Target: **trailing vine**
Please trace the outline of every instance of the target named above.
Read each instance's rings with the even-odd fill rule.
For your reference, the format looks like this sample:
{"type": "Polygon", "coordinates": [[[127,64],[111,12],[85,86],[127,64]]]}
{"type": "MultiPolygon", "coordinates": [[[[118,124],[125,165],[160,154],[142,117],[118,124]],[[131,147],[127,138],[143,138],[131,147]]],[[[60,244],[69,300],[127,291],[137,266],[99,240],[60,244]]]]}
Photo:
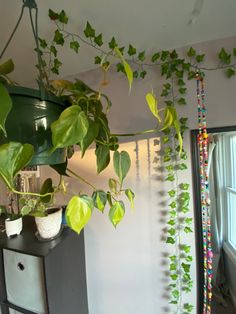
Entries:
{"type": "MultiPolygon", "coordinates": [[[[45,39],[40,38],[40,53],[43,63],[45,85],[53,89],[53,85],[47,80],[51,73],[58,74],[62,63],[58,57],[58,46],[63,46],[66,42],[74,52],[78,54],[82,44],[88,45],[98,52],[93,62],[102,69],[104,76],[101,85],[107,85],[107,73],[111,65],[115,63],[117,72],[125,73],[131,86],[133,78],[139,78],[144,79],[148,72],[148,67],[155,66],[165,80],[161,93],[161,97],[165,106],[161,110],[158,106],[158,101],[153,91],[146,95],[146,100],[153,115],[157,118],[157,122],[162,122],[163,127],[159,129],[163,151],[163,160],[165,171],[165,181],[171,182],[172,188],[167,192],[169,199],[166,243],[173,246],[173,253],[169,255],[170,289],[170,303],[174,305],[174,314],[186,314],[192,312],[193,305],[184,301],[183,294],[191,292],[193,281],[190,274],[192,261],[191,248],[184,240],[186,234],[192,233],[192,219],[189,207],[190,199],[189,182],[180,182],[179,173],[187,169],[186,161],[188,157],[183,145],[183,138],[187,128],[187,117],[177,118],[176,106],[187,106],[186,97],[186,81],[195,78],[196,70],[207,71],[222,69],[227,77],[231,77],[235,75],[236,62],[232,59],[236,56],[236,47],[230,53],[223,48],[218,52],[218,65],[214,67],[208,67],[201,65],[205,60],[205,54],[200,54],[193,48],[188,49],[185,56],[180,56],[176,50],[164,50],[155,52],[150,57],[145,50],[139,51],[131,43],[127,48],[119,45],[114,36],[108,43],[104,43],[102,33],[98,34],[88,21],[82,33],[70,33],[66,28],[69,19],[64,10],[58,13],[49,9],[49,17],[55,24],[56,29],[53,38],[49,44],[45,39]],[[129,63],[125,62],[127,57],[129,63]]],[[[149,130],[132,134],[111,134],[115,137],[144,134],[148,132],[156,132],[156,130],[149,130]]]]}

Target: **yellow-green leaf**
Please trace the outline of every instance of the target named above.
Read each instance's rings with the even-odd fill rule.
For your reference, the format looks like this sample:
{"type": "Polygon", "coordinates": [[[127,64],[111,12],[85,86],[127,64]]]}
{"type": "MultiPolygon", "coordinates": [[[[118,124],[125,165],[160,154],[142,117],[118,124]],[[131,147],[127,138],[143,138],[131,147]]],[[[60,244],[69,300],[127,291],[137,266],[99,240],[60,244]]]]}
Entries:
{"type": "Polygon", "coordinates": [[[135,195],[131,189],[127,189],[126,188],[125,193],[130,202],[131,206],[131,208],[134,208],[134,199],[135,195]]]}
{"type": "Polygon", "coordinates": [[[123,202],[121,201],[118,201],[114,202],[110,209],[109,214],[109,215],[110,220],[115,228],[117,225],[122,219],[125,213],[125,207],[123,202]]]}
{"type": "Polygon", "coordinates": [[[133,72],[130,66],[120,51],[118,47],[115,47],[114,49],[117,55],[120,59],[121,60],[124,67],[125,72],[129,83],[129,89],[131,90],[133,79],[133,72]]]}
{"type": "Polygon", "coordinates": [[[93,206],[93,200],[87,196],[73,196],[69,202],[66,209],[66,220],[69,227],[73,230],[79,234],[80,232],[88,222],[90,220],[92,212],[93,206]]]}
{"type": "Polygon", "coordinates": [[[12,101],[10,96],[7,90],[4,86],[4,85],[0,83],[0,105],[1,109],[0,114],[0,129],[3,131],[5,136],[7,136],[5,127],[5,123],[9,113],[12,107],[12,101]]]}
{"type": "Polygon", "coordinates": [[[161,119],[159,115],[157,106],[158,102],[156,97],[155,97],[153,93],[147,93],[146,96],[146,100],[150,109],[150,110],[155,117],[157,118],[160,123],[161,121],[161,119]]]}

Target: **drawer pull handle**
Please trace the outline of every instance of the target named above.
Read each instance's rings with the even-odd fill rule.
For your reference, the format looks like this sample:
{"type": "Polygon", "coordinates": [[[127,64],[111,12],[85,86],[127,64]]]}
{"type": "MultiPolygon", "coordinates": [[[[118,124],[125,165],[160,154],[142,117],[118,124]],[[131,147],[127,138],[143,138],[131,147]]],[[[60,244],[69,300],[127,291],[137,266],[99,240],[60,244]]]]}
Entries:
{"type": "Polygon", "coordinates": [[[24,265],[20,262],[17,264],[17,268],[21,271],[23,271],[25,269],[24,265]]]}

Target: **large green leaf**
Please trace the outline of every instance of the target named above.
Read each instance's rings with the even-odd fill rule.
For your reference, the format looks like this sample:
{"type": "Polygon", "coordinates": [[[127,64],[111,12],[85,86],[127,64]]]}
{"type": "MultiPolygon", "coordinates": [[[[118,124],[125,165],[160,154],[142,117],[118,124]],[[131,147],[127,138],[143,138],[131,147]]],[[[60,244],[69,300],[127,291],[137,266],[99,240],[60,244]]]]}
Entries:
{"type": "Polygon", "coordinates": [[[117,225],[122,219],[125,213],[125,207],[123,202],[121,201],[117,201],[115,202],[114,202],[110,209],[109,214],[110,221],[111,221],[115,228],[117,225]]]}
{"type": "Polygon", "coordinates": [[[89,126],[87,117],[86,117],[85,113],[81,110],[79,106],[74,105],[64,110],[60,116],[58,120],[57,120],[51,125],[52,135],[52,139],[54,150],[57,148],[63,148],[77,143],[83,139],[87,132],[89,126]]]}
{"type": "Polygon", "coordinates": [[[126,151],[122,151],[120,154],[118,151],[115,151],[113,157],[113,165],[115,172],[119,178],[120,179],[120,183],[122,184],[124,179],[126,176],[129,170],[131,165],[131,161],[129,155],[126,151]]]}
{"type": "Polygon", "coordinates": [[[107,201],[107,194],[106,192],[101,190],[98,190],[94,192],[92,196],[94,202],[94,206],[97,208],[102,212],[103,212],[107,201]]]}
{"type": "Polygon", "coordinates": [[[23,144],[15,142],[9,142],[9,143],[1,145],[0,148],[0,176],[4,181],[9,188],[12,189],[14,185],[13,181],[18,172],[28,164],[32,157],[34,152],[34,149],[32,145],[28,144],[23,144]]]}
{"type": "Polygon", "coordinates": [[[2,129],[5,135],[6,136],[7,136],[5,128],[5,123],[8,115],[12,107],[12,101],[10,96],[6,88],[0,82],[0,108],[1,106],[0,115],[0,129],[2,129]]]}
{"type": "Polygon", "coordinates": [[[6,75],[10,73],[14,70],[14,64],[12,60],[13,59],[10,59],[5,62],[1,64],[0,65],[0,75],[6,75]]]}
{"type": "Polygon", "coordinates": [[[94,121],[90,119],[88,120],[89,124],[88,130],[87,132],[83,139],[80,142],[80,146],[82,154],[82,158],[83,157],[87,149],[93,142],[97,136],[99,131],[99,123],[94,121]]]}
{"type": "Polygon", "coordinates": [[[73,230],[79,234],[80,232],[88,222],[91,217],[93,206],[93,201],[90,197],[86,196],[73,196],[69,202],[66,209],[66,220],[69,227],[73,230]]]}
{"type": "Polygon", "coordinates": [[[110,161],[110,151],[108,147],[108,146],[103,145],[99,145],[96,149],[95,154],[96,152],[97,162],[97,172],[99,173],[107,167],[110,161]]]}

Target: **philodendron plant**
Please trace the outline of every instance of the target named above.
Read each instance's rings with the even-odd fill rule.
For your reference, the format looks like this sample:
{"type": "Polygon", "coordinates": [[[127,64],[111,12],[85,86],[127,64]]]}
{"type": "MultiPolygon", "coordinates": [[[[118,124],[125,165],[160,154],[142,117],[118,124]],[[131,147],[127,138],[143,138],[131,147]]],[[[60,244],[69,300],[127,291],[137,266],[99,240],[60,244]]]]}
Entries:
{"type": "MultiPolygon", "coordinates": [[[[55,198],[55,194],[60,193],[66,193],[66,187],[63,180],[63,175],[68,175],[67,171],[74,176],[81,180],[86,181],[74,172],[68,169],[64,164],[52,166],[61,173],[58,186],[53,186],[52,178],[48,178],[43,184],[39,193],[27,192],[16,190],[14,181],[17,175],[30,161],[34,153],[33,146],[29,144],[23,144],[15,142],[10,142],[0,146],[0,176],[8,188],[10,192],[19,196],[19,212],[22,216],[26,215],[41,216],[46,215],[46,210],[48,206],[52,206],[55,198]]],[[[93,186],[93,191],[92,196],[81,194],[74,195],[70,200],[66,209],[66,217],[68,225],[75,231],[79,233],[89,220],[94,207],[103,212],[107,202],[110,207],[109,213],[109,217],[112,223],[115,227],[120,222],[124,215],[125,211],[125,207],[123,201],[117,199],[123,192],[129,200],[133,207],[134,194],[129,188],[123,189],[123,181],[130,168],[130,159],[128,155],[125,151],[119,152],[115,150],[113,157],[113,165],[118,178],[116,179],[109,179],[109,190],[107,191],[97,189],[93,186]]],[[[90,186],[92,185],[87,182],[90,186]]]]}

